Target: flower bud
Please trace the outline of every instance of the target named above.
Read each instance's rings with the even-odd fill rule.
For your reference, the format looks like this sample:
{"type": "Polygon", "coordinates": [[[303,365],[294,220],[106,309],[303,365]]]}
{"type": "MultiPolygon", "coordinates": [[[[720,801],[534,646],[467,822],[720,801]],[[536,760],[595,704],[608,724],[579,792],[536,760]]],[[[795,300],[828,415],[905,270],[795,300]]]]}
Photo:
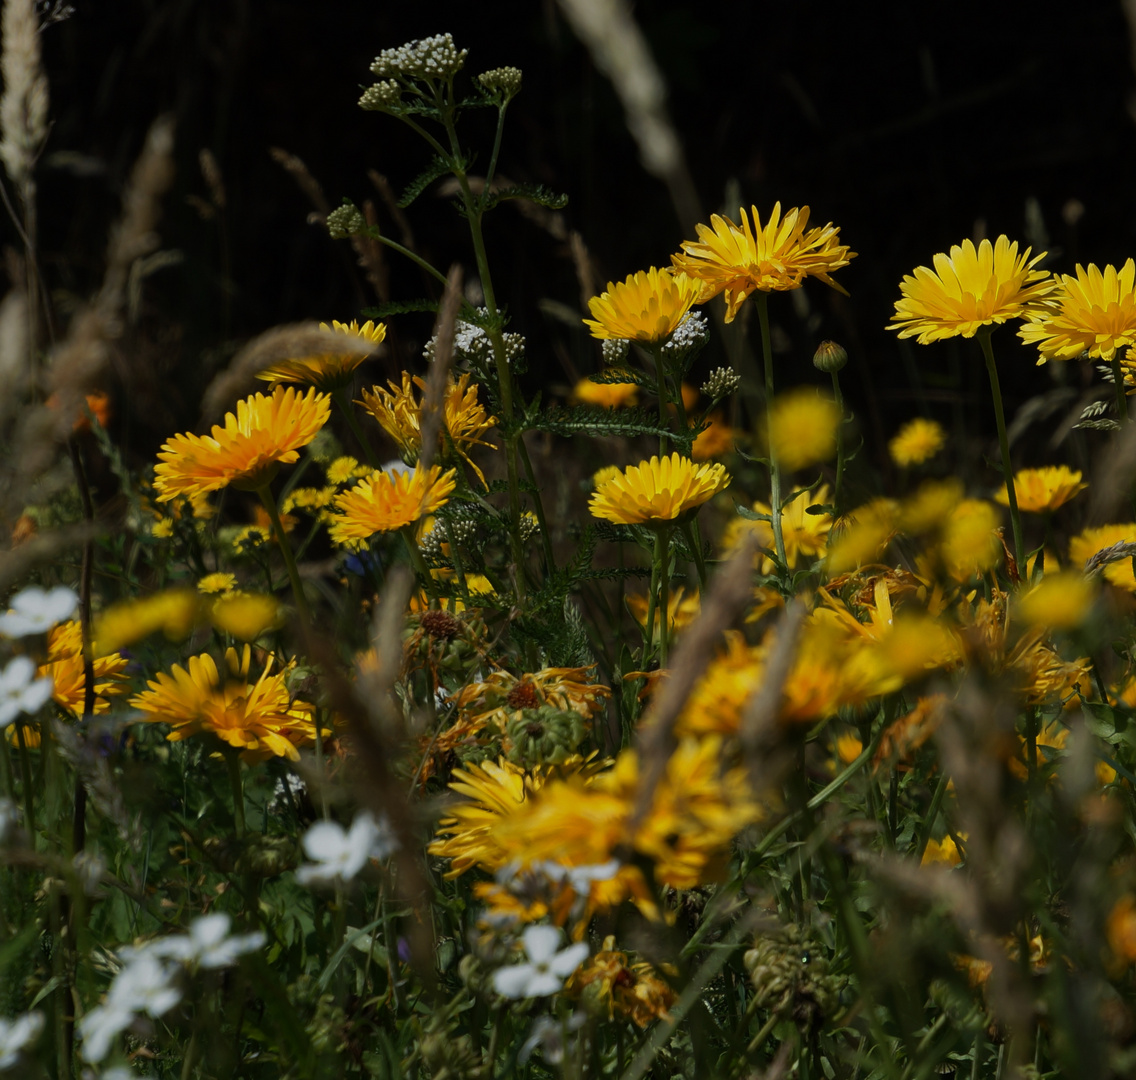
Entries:
{"type": "Polygon", "coordinates": [[[814,367],[823,372],[832,373],[839,372],[846,365],[848,357],[845,349],[834,341],[823,341],[818,347],[813,358],[814,367]]]}

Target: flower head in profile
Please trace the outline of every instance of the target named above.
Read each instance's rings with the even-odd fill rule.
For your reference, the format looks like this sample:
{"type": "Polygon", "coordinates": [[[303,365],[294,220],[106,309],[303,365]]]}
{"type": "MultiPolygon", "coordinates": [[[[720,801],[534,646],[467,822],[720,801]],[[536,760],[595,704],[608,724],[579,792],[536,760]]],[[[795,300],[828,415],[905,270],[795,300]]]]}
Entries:
{"type": "Polygon", "coordinates": [[[655,344],[667,340],[684,319],[692,306],[698,302],[702,287],[699,281],[682,273],[653,267],[628,276],[622,283],[609,283],[606,292],[589,300],[588,305],[593,318],[583,320],[595,338],[631,340],[647,344],[655,344]]]}
{"type": "MultiPolygon", "coordinates": [[[[77,717],[84,713],[86,693],[85,672],[81,624],[73,619],[52,628],[48,636],[48,648],[46,660],[37,670],[37,676],[51,679],[53,686],[53,698],[57,705],[77,717]]],[[[117,651],[103,646],[96,640],[93,646],[93,669],[95,693],[94,713],[104,713],[110,709],[110,697],[127,692],[128,683],[125,671],[130,661],[117,651]]]]}
{"type": "Polygon", "coordinates": [[[274,659],[270,654],[258,679],[250,683],[251,648],[246,645],[241,654],[231,648],[226,652],[224,675],[209,653],[191,657],[185,669],[176,663],[169,673],[159,673],[148,684],[148,689],[132,698],[128,704],[144,713],[143,720],[171,724],[168,741],[179,741],[198,734],[211,734],[240,751],[243,759],[253,763],[277,756],[299,760],[299,746],[314,742],[314,708],[306,702],[290,697],[286,669],[272,673],[274,659]]]}
{"type": "MultiPolygon", "coordinates": [[[[1089,486],[1081,480],[1082,472],[1069,469],[1066,465],[1020,470],[1013,476],[1018,506],[1022,512],[1049,513],[1056,510],[1089,486]]],[[[1007,489],[1005,484],[995,496],[996,501],[1003,505],[1009,505],[1007,489]]]]}
{"type": "Polygon", "coordinates": [[[726,321],[731,323],[746,298],[754,291],[790,290],[800,287],[807,276],[816,277],[841,292],[846,291],[830,277],[832,272],[848,264],[855,255],[848,246],[839,243],[839,228],[829,224],[808,229],[809,207],[792,208],[782,217],[779,201],[763,226],[756,207],[751,207],[752,224],[743,207],[739,210],[740,226],[725,218],[713,214],[710,226],[697,225],[698,241],[683,241],[681,253],[671,257],[674,267],[699,280],[703,286],[699,302],[705,302],[719,293],[724,293],[726,304],[726,321]]]}
{"type": "Polygon", "coordinates": [[[1111,360],[1118,349],[1136,345],[1136,262],[1129,258],[1121,270],[1107,264],[1102,271],[1093,263],[1086,270],[1078,264],[1075,275],[1061,275],[1058,286],[1045,307],[1037,311],[1031,320],[1019,328],[1018,334],[1026,344],[1036,345],[1040,352],[1039,364],[1051,359],[1064,360],[1076,359],[1086,352],[1090,357],[1111,360]]]}
{"type": "Polygon", "coordinates": [[[1003,323],[1012,318],[1024,318],[1053,292],[1055,285],[1048,272],[1032,269],[1047,253],[1030,258],[1031,248],[1019,255],[1017,243],[1002,235],[992,244],[986,238],[976,247],[970,239],[951,247],[949,255],[940,253],[934,256],[934,270],[922,266],[905,276],[901,285],[902,298],[896,302],[889,329],[897,330],[900,337],[916,337],[920,345],[959,335],[970,338],[983,326],[1003,323]]]}
{"type": "Polygon", "coordinates": [[[497,969],[493,976],[493,985],[496,992],[507,998],[520,999],[549,996],[562,988],[564,981],[588,956],[589,946],[582,942],[559,949],[563,933],[556,927],[544,925],[527,926],[521,936],[526,956],[526,962],[497,969]]]}
{"type": "Polygon", "coordinates": [[[302,383],[323,391],[332,391],[350,383],[357,367],[372,354],[377,346],[386,339],[386,324],[368,321],[361,326],[354,320],[349,324],[333,320],[332,324],[320,323],[320,329],[326,332],[340,334],[351,347],[342,353],[330,353],[291,358],[276,362],[257,374],[257,378],[273,383],[302,383]]]}
{"type": "Polygon", "coordinates": [[[670,522],[692,511],[730,484],[730,476],[721,464],[698,464],[676,453],[662,459],[655,457],[624,470],[598,487],[591,497],[590,509],[593,516],[622,524],[646,524],[670,522]]]}
{"type": "Polygon", "coordinates": [[[888,443],[889,454],[897,466],[904,468],[921,464],[937,454],[945,444],[946,438],[944,430],[936,421],[918,417],[906,423],[888,443]]]}
{"type": "MultiPolygon", "coordinates": [[[[1136,521],[1099,526],[1087,529],[1071,540],[1069,544],[1069,559],[1075,569],[1084,569],[1089,560],[1098,561],[1094,557],[1117,544],[1127,544],[1136,542],[1136,521]]],[[[1126,553],[1103,563],[1103,577],[1113,585],[1131,592],[1136,592],[1136,576],[1133,571],[1132,560],[1126,553]]]]}
{"type": "Polygon", "coordinates": [[[451,469],[444,472],[438,464],[425,469],[418,465],[413,472],[386,472],[377,470],[334,500],[338,516],[329,529],[332,540],[338,544],[354,541],[365,541],[376,533],[393,531],[411,525],[445,505],[456,484],[455,471],[451,469]]]}
{"type": "Polygon", "coordinates": [[[236,413],[227,413],[223,425],[215,425],[210,436],[199,436],[189,433],[175,436],[162,447],[154,481],[158,502],[168,502],[182,495],[192,498],[235,484],[249,489],[258,488],[270,482],[279,464],[298,460],[299,449],[312,441],[329,418],[330,397],[310,389],[303,395],[293,388],[276,387],[270,397],[258,393],[238,403],[236,413]]]}
{"type": "Polygon", "coordinates": [[[784,468],[792,471],[827,460],[835,455],[837,447],[837,431],[842,419],[840,409],[833,400],[807,389],[790,392],[775,398],[770,409],[765,434],[770,452],[784,468]]]}

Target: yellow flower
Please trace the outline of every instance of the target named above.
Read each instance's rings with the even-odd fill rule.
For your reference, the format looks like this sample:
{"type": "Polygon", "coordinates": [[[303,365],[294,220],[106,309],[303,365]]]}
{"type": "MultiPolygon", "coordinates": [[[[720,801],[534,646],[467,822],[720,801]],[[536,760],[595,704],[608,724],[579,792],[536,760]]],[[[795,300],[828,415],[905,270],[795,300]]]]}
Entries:
{"type": "MultiPolygon", "coordinates": [[[[673,638],[674,634],[690,625],[699,616],[701,609],[700,596],[697,590],[687,597],[684,587],[679,586],[669,592],[667,622],[669,635],[673,638]]],[[[648,597],[637,594],[627,596],[627,604],[633,616],[640,625],[645,628],[648,609],[648,597]]],[[[661,622],[656,614],[656,620],[653,628],[654,636],[653,640],[657,640],[661,622]]]]}
{"type": "MultiPolygon", "coordinates": [[[[195,625],[202,607],[202,599],[192,590],[185,588],[171,588],[146,597],[122,601],[111,606],[96,618],[92,634],[98,649],[108,652],[130,645],[160,630],[171,640],[179,640],[189,636],[195,625]]],[[[210,575],[214,577],[232,577],[232,575],[210,575]]]]}
{"type": "Polygon", "coordinates": [[[779,201],[764,226],[755,207],[751,207],[752,225],[743,208],[739,209],[740,225],[714,214],[709,227],[699,224],[697,228],[698,242],[684,241],[681,253],[671,257],[674,267],[703,282],[700,302],[704,302],[721,292],[725,294],[727,322],[732,322],[745,299],[754,291],[790,290],[800,287],[807,276],[816,277],[843,293],[844,289],[831,279],[830,273],[848,264],[855,255],[848,246],[838,243],[839,229],[831,224],[806,230],[810,212],[808,207],[790,209],[782,219],[779,201]]]}
{"type": "Polygon", "coordinates": [[[602,467],[593,474],[592,480],[593,488],[597,489],[623,472],[618,465],[610,465],[602,467]]]}
{"type": "Polygon", "coordinates": [[[917,336],[920,345],[959,335],[972,338],[981,326],[1004,323],[1007,319],[1028,317],[1031,307],[1049,296],[1056,286],[1047,272],[1032,269],[1047,253],[1042,253],[1030,260],[1030,248],[1019,257],[1017,244],[1002,234],[993,245],[985,238],[977,248],[969,239],[951,248],[949,256],[939,253],[934,256],[934,269],[918,267],[901,282],[902,299],[896,302],[891,329],[897,330],[900,337],[917,336]]]}
{"type": "Polygon", "coordinates": [[[1110,949],[1121,967],[1125,968],[1136,962],[1136,898],[1131,894],[1125,894],[1119,898],[1113,906],[1107,920],[1107,937],[1110,949]]]}
{"type": "Polygon", "coordinates": [[[239,655],[232,647],[226,653],[226,676],[224,680],[212,656],[206,653],[189,658],[187,669],[175,664],[169,674],[161,673],[148,682],[148,689],[132,698],[129,704],[143,712],[147,721],[169,723],[173,729],[166,739],[177,742],[201,733],[211,733],[229,745],[240,750],[242,759],[252,763],[276,756],[299,760],[298,746],[314,742],[314,708],[309,704],[291,698],[286,683],[286,670],[271,674],[274,659],[270,654],[256,683],[248,683],[251,650],[247,644],[239,655]]]}
{"type": "Polygon", "coordinates": [[[830,459],[837,452],[837,430],[842,419],[840,410],[834,401],[806,388],[774,399],[765,434],[771,455],[785,468],[792,471],[830,459]]]}
{"type": "MultiPolygon", "coordinates": [[[[829,485],[822,485],[812,494],[806,489],[798,492],[782,507],[782,530],[788,568],[794,568],[800,559],[813,560],[824,556],[833,521],[832,514],[809,512],[827,504],[830,494],[829,485]]],[[[768,551],[773,548],[772,528],[769,522],[738,517],[728,525],[722,541],[727,550],[733,550],[745,532],[752,531],[757,535],[759,545],[768,551]]],[[[752,507],[757,512],[770,516],[771,510],[768,504],[757,501],[752,507]]],[[[774,565],[770,558],[762,557],[761,573],[771,573],[774,565]]]]}
{"type": "Polygon", "coordinates": [[[829,546],[827,560],[829,574],[838,574],[875,561],[881,556],[898,529],[899,507],[892,499],[877,499],[858,508],[841,520],[842,530],[829,546]]]}
{"type": "MultiPolygon", "coordinates": [[[[357,367],[374,352],[370,350],[341,354],[325,354],[283,360],[258,373],[257,378],[274,383],[304,383],[323,391],[332,391],[349,383],[357,367]]],[[[320,330],[333,331],[377,347],[385,338],[386,330],[385,324],[368,321],[361,327],[353,320],[349,325],[333,320],[332,324],[320,323],[320,330]]]]}
{"type": "MultiPolygon", "coordinates": [[[[1059,466],[1020,470],[1013,476],[1019,510],[1024,512],[1045,513],[1054,511],[1089,486],[1081,481],[1082,472],[1059,466]]],[[[996,501],[1005,506],[1009,506],[1006,486],[1004,484],[995,497],[996,501]]]]}
{"type": "Polygon", "coordinates": [[[154,481],[158,502],[167,502],[181,495],[191,498],[235,484],[252,490],[270,482],[278,465],[297,461],[299,448],[309,444],[329,418],[330,397],[310,389],[303,396],[292,388],[277,387],[269,398],[258,393],[238,403],[236,414],[226,413],[224,426],[214,425],[211,436],[198,436],[191,433],[175,436],[162,447],[154,481]]]}
{"type": "Polygon", "coordinates": [[[270,595],[233,592],[214,601],[210,607],[209,616],[214,627],[242,641],[252,642],[268,631],[281,625],[283,612],[281,604],[270,595]]]}
{"type": "Polygon", "coordinates": [[[518,676],[504,670],[492,671],[484,681],[467,685],[454,695],[453,702],[463,717],[471,722],[492,723],[502,732],[510,719],[520,715],[521,710],[549,705],[563,710],[576,712],[586,720],[591,720],[611,693],[609,688],[592,680],[592,667],[548,668],[518,676]]]}
{"type": "Polygon", "coordinates": [[[945,443],[946,437],[943,428],[937,422],[923,418],[915,418],[904,425],[888,445],[890,455],[895,464],[903,468],[923,463],[938,453],[945,443]]]}
{"type": "Polygon", "coordinates": [[[943,531],[940,552],[948,572],[955,580],[964,581],[989,569],[997,563],[1002,553],[1002,544],[998,532],[998,516],[992,505],[981,500],[964,499],[956,507],[946,522],[943,531]]]}
{"type": "Polygon", "coordinates": [[[660,460],[657,456],[624,470],[598,488],[591,497],[590,509],[593,516],[622,524],[646,524],[671,521],[694,510],[730,484],[730,477],[721,464],[696,464],[676,453],[660,460]]]}
{"type": "Polygon", "coordinates": [[[634,383],[597,383],[588,378],[577,381],[573,391],[573,398],[580,403],[596,405],[608,408],[616,408],[636,404],[639,387],[634,383]]]}
{"type": "Polygon", "coordinates": [[[359,479],[369,474],[372,470],[367,466],[361,466],[356,458],[349,456],[341,456],[330,463],[326,468],[326,474],[329,485],[336,487],[342,486],[353,479],[359,479]]]}
{"type": "Polygon", "coordinates": [[[454,469],[443,472],[441,466],[433,465],[427,471],[418,466],[411,472],[384,472],[376,470],[350,490],[338,496],[334,505],[339,514],[328,530],[334,543],[341,544],[353,540],[366,540],[376,533],[396,530],[412,524],[445,505],[456,485],[454,469]]]}
{"type": "Polygon", "coordinates": [[[699,462],[722,456],[733,451],[735,444],[736,432],[726,423],[724,415],[720,410],[716,410],[706,418],[708,426],[695,438],[692,446],[691,455],[694,460],[699,462]]]}
{"type": "Polygon", "coordinates": [[[701,282],[682,273],[652,267],[629,276],[621,284],[608,283],[607,291],[589,300],[588,305],[593,318],[583,320],[594,337],[602,339],[625,339],[651,344],[663,341],[672,334],[698,299],[701,289],[701,282]]]}
{"type": "Polygon", "coordinates": [[[962,860],[962,854],[951,836],[947,835],[941,840],[929,840],[922,856],[921,865],[932,865],[939,864],[951,867],[959,865],[962,860]]]}
{"type": "MultiPolygon", "coordinates": [[[[77,717],[82,715],[85,707],[85,679],[81,624],[73,620],[54,626],[48,633],[46,662],[37,668],[36,678],[48,676],[53,679],[53,699],[59,706],[77,717]]],[[[94,647],[93,672],[95,683],[94,713],[104,713],[110,708],[109,697],[128,691],[127,678],[123,673],[130,661],[113,650],[102,648],[96,643],[94,647]]]]}
{"type": "MultiPolygon", "coordinates": [[[[448,378],[442,405],[442,420],[437,447],[443,460],[450,461],[455,454],[470,465],[484,486],[486,482],[481,471],[470,459],[468,451],[473,445],[488,446],[483,437],[496,422],[496,418],[487,414],[478,399],[478,385],[470,384],[471,374],[465,373],[456,380],[448,378]]],[[[415,395],[415,387],[424,394],[427,384],[423,378],[403,372],[401,386],[391,381],[386,389],[376,386],[362,393],[362,404],[397,444],[404,459],[409,464],[416,463],[421,453],[422,402],[415,395]]]]}
{"type": "Polygon", "coordinates": [[[899,519],[903,531],[909,535],[917,536],[940,529],[964,498],[964,486],[954,476],[942,481],[925,481],[915,493],[905,501],[901,509],[899,519]]]}
{"type": "Polygon", "coordinates": [[[198,581],[197,586],[198,591],[208,595],[229,593],[237,587],[237,577],[231,573],[217,572],[205,576],[198,581]]]}
{"type": "Polygon", "coordinates": [[[1059,286],[1047,305],[1034,314],[1033,319],[1018,329],[1019,336],[1028,344],[1037,345],[1040,352],[1039,365],[1050,359],[1068,360],[1077,358],[1086,351],[1090,357],[1111,360],[1118,349],[1136,345],[1136,263],[1130,258],[1119,271],[1107,264],[1103,272],[1091,263],[1087,271],[1080,265],[1076,266],[1076,276],[1061,275],[1059,286]]]}
{"type": "Polygon", "coordinates": [[[610,1020],[616,1015],[631,1020],[642,1029],[657,1020],[670,1018],[667,1011],[677,998],[676,994],[657,974],[650,964],[645,962],[631,963],[626,953],[615,949],[615,937],[610,935],[604,939],[601,949],[584,965],[575,971],[564,987],[565,994],[573,998],[583,998],[591,1010],[600,1012],[610,1020]]]}
{"type": "Polygon", "coordinates": [[[168,539],[172,537],[174,529],[174,521],[170,518],[160,518],[153,526],[151,530],[151,535],[157,539],[168,539]]]}
{"type": "MultiPolygon", "coordinates": [[[[1122,524],[1111,524],[1087,529],[1070,541],[1069,550],[1070,561],[1077,570],[1083,569],[1087,561],[1098,553],[1119,543],[1136,543],[1136,521],[1122,524]]],[[[1134,577],[1131,557],[1125,556],[1104,565],[1103,575],[1111,584],[1136,593],[1136,577],[1134,577]]]]}

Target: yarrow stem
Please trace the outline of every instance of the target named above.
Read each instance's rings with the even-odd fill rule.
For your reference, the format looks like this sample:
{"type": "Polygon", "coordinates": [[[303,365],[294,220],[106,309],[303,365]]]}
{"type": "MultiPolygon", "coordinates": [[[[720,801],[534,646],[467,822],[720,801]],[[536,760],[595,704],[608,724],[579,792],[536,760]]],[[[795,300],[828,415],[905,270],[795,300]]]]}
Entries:
{"type": "Polygon", "coordinates": [[[310,622],[310,615],[294,555],[284,530],[275,499],[268,484],[257,489],[257,493],[271,520],[274,532],[285,563],[298,613],[303,623],[310,622]]]}
{"type": "Polygon", "coordinates": [[[994,406],[1003,473],[1005,479],[1013,533],[1015,558],[1020,569],[1024,569],[1024,547],[1021,524],[1005,422],[1002,399],[998,375],[990,341],[992,327],[981,327],[977,333],[986,361],[994,406]]]}
{"type": "MultiPolygon", "coordinates": [[[[768,312],[768,293],[758,290],[755,294],[757,299],[764,365],[766,422],[767,430],[771,430],[774,388],[772,353],[768,312]]],[[[769,450],[771,493],[771,517],[776,555],[782,567],[788,566],[782,528],[781,479],[780,466],[771,444],[769,450]]]]}
{"type": "Polygon", "coordinates": [[[1123,424],[1127,422],[1128,418],[1127,397],[1125,389],[1124,375],[1118,351],[1113,357],[1111,362],[1114,380],[1119,423],[1123,424]]]}

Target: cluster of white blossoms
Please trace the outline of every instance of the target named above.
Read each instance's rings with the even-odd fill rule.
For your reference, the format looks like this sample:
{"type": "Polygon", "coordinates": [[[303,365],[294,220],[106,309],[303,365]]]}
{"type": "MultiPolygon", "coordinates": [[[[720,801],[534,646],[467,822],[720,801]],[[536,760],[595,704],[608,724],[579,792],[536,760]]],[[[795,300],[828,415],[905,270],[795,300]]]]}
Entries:
{"type": "Polygon", "coordinates": [[[321,821],[314,824],[307,830],[301,841],[305,853],[312,862],[300,866],[296,871],[296,880],[303,885],[345,884],[353,879],[371,859],[386,859],[398,849],[399,843],[387,819],[376,820],[368,810],[357,815],[349,830],[333,821],[321,821]]]}
{"type": "Polygon", "coordinates": [[[702,312],[691,311],[684,317],[662,349],[663,356],[675,356],[703,346],[708,342],[710,334],[708,320],[702,312]]]}
{"type": "Polygon", "coordinates": [[[461,69],[468,54],[468,49],[457,50],[450,33],[446,33],[412,41],[399,47],[383,50],[369,68],[375,76],[381,79],[395,78],[433,80],[450,78],[461,69]]]}
{"type": "MultiPolygon", "coordinates": [[[[485,365],[492,360],[492,342],[483,327],[461,320],[455,322],[453,348],[455,361],[476,367],[485,365]]],[[[518,333],[506,332],[502,334],[507,362],[514,365],[525,353],[525,337],[518,333]]],[[[423,354],[427,362],[433,363],[436,355],[437,336],[433,336],[424,347],[423,354]]],[[[482,307],[476,309],[479,315],[488,316],[488,308],[482,307]]]]}
{"type": "Polygon", "coordinates": [[[83,1040],[82,1055],[85,1061],[97,1063],[106,1057],[115,1038],[143,1014],[158,1019],[182,1001],[184,977],[198,970],[213,970],[232,966],[243,955],[263,948],[266,938],[262,932],[230,936],[231,920],[227,914],[216,913],[195,919],[187,934],[177,934],[155,939],[137,948],[132,947],[121,950],[123,965],[115,977],[103,1002],[85,1014],[79,1021],[78,1031],[83,1040]]]}

